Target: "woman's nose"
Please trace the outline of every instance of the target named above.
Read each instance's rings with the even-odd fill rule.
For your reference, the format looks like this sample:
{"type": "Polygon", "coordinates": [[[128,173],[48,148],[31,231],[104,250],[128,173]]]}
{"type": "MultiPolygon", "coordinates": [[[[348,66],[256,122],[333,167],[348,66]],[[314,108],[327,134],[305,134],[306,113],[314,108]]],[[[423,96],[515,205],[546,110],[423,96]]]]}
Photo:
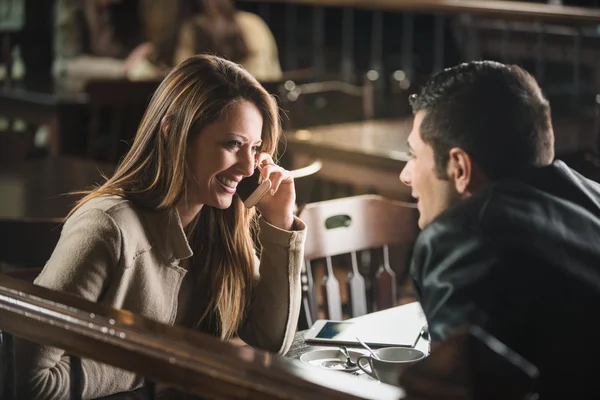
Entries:
{"type": "Polygon", "coordinates": [[[256,167],[257,162],[256,157],[252,154],[246,154],[240,161],[240,172],[244,174],[246,176],[250,176],[253,174],[256,167]]]}

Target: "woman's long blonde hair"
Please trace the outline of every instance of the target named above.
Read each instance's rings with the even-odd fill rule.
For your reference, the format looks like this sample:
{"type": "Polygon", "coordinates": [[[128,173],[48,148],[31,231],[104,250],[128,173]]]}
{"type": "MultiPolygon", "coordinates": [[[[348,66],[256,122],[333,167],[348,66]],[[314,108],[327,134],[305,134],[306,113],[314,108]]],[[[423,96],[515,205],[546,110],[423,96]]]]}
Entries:
{"type": "MultiPolygon", "coordinates": [[[[277,104],[268,92],[247,72],[236,64],[215,56],[201,55],[191,58],[178,65],[162,82],[153,96],[138,129],[131,148],[114,173],[104,184],[89,193],[76,205],[71,214],[89,200],[103,195],[119,195],[133,202],[138,207],[159,211],[175,208],[185,197],[189,173],[187,164],[186,151],[191,138],[202,131],[206,126],[222,118],[230,106],[240,101],[251,101],[259,110],[263,117],[262,151],[274,155],[280,131],[277,104]]],[[[254,209],[246,209],[235,195],[231,207],[221,210],[205,205],[186,233],[194,253],[190,267],[197,279],[198,285],[209,289],[209,302],[204,310],[200,304],[194,322],[197,327],[211,326],[223,340],[236,335],[251,295],[254,270],[255,250],[252,237],[255,220],[254,209]],[[207,324],[205,319],[214,321],[207,324]]]]}

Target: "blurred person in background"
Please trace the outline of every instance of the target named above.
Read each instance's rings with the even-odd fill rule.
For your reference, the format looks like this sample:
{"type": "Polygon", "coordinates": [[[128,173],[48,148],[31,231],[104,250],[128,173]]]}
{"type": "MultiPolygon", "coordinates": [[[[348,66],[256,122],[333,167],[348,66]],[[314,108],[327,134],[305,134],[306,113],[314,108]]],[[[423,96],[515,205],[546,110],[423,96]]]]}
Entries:
{"type": "Polygon", "coordinates": [[[55,7],[54,24],[55,34],[53,76],[78,80],[84,80],[96,78],[115,78],[144,79],[156,77],[161,74],[161,69],[154,63],[156,47],[164,41],[166,27],[171,25],[177,13],[177,2],[162,0],[57,0],[55,7]]]}
{"type": "Polygon", "coordinates": [[[234,2],[230,0],[186,0],[180,5],[179,16],[180,23],[175,24],[176,30],[165,44],[164,49],[159,55],[159,59],[175,65],[196,54],[214,54],[240,64],[259,81],[273,81],[281,78],[281,69],[279,61],[277,45],[271,31],[265,22],[258,16],[252,13],[236,10],[234,2]]]}

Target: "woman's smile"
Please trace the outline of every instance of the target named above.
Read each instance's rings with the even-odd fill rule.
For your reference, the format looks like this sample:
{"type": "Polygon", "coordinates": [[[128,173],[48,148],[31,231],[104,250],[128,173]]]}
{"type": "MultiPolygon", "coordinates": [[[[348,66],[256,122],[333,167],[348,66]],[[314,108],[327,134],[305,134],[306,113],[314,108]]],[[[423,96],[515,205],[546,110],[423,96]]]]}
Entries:
{"type": "Polygon", "coordinates": [[[217,175],[216,178],[222,188],[229,193],[234,194],[235,194],[238,183],[239,182],[225,177],[221,175],[217,175]]]}

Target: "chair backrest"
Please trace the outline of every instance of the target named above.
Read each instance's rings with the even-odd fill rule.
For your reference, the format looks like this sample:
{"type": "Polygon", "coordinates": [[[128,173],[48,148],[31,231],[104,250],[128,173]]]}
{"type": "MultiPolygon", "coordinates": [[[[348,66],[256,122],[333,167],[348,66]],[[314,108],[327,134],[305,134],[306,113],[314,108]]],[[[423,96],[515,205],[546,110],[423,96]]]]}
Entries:
{"type": "Polygon", "coordinates": [[[373,83],[365,78],[365,83],[362,87],[339,81],[327,81],[298,84],[293,81],[287,81],[282,90],[280,102],[282,111],[285,114],[282,119],[284,129],[290,130],[313,126],[363,120],[372,118],[374,113],[373,92],[373,83]]]}
{"type": "Polygon", "coordinates": [[[99,158],[109,162],[116,162],[128,149],[126,142],[131,140],[135,134],[144,112],[154,92],[160,84],[160,80],[142,81],[104,79],[88,81],[85,86],[85,91],[89,97],[90,114],[90,123],[88,135],[88,157],[99,158]]]}
{"type": "Polygon", "coordinates": [[[394,201],[375,195],[363,195],[308,204],[298,216],[307,224],[308,233],[305,248],[305,269],[303,273],[303,318],[300,322],[301,327],[309,326],[320,317],[339,320],[344,319],[341,293],[347,293],[348,316],[356,317],[370,312],[395,306],[397,299],[396,295],[397,277],[405,273],[407,260],[418,232],[418,213],[414,204],[394,201]],[[341,288],[335,270],[339,270],[340,265],[350,269],[345,286],[341,288]],[[320,285],[313,284],[313,270],[322,267],[324,262],[324,276],[320,285]],[[319,313],[319,295],[321,295],[324,314],[319,313]],[[396,257],[390,264],[390,252],[396,257]]]}

